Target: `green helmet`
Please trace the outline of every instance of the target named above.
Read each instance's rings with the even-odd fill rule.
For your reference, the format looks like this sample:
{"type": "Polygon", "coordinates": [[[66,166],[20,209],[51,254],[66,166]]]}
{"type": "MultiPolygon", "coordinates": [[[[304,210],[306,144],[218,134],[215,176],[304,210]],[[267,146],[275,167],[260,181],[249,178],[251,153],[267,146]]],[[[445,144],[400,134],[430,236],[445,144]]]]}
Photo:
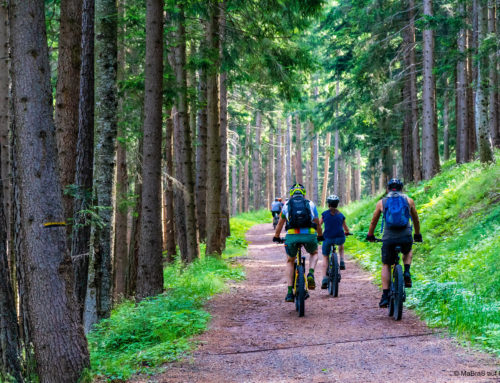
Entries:
{"type": "Polygon", "coordinates": [[[304,186],[299,183],[295,183],[290,189],[290,196],[292,196],[296,194],[302,194],[304,197],[306,194],[306,190],[304,186]]]}

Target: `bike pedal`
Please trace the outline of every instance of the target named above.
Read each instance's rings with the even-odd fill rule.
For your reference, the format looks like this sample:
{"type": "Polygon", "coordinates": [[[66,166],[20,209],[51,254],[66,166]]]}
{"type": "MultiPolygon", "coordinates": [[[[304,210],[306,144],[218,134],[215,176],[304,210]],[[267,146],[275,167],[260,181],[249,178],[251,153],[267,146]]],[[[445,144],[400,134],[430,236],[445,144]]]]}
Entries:
{"type": "Polygon", "coordinates": [[[307,292],[306,291],[304,299],[308,299],[310,296],[311,295],[307,292]]]}

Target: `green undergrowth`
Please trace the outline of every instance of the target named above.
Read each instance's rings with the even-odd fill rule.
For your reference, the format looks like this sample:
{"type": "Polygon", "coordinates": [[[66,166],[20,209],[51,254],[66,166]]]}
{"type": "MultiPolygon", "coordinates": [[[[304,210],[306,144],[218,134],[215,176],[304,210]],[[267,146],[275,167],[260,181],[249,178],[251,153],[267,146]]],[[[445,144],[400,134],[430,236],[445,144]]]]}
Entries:
{"type": "Polygon", "coordinates": [[[210,319],[210,315],[203,308],[205,302],[213,295],[225,290],[225,283],[230,280],[240,280],[244,278],[243,268],[232,263],[234,257],[246,255],[247,243],[244,232],[257,223],[270,222],[268,211],[262,211],[247,213],[231,218],[231,235],[227,240],[227,244],[222,259],[204,256],[187,266],[183,265],[178,258],[175,263],[166,266],[164,270],[165,293],[143,301],[137,304],[131,301],[124,302],[115,307],[110,318],[102,321],[87,335],[91,354],[91,372],[93,376],[113,381],[120,381],[129,378],[132,374],[140,372],[150,374],[160,372],[162,364],[176,360],[186,355],[193,347],[192,337],[204,331],[210,319]]]}
{"type": "MultiPolygon", "coordinates": [[[[500,356],[500,180],[500,164],[482,165],[478,161],[458,166],[449,160],[443,167],[441,173],[431,180],[405,188],[408,195],[415,200],[420,219],[424,242],[414,244],[414,256],[412,268],[414,287],[408,290],[407,306],[412,308],[433,327],[445,326],[460,339],[500,356]]],[[[342,208],[349,226],[356,235],[347,239],[346,248],[365,268],[371,271],[380,284],[380,244],[368,243],[364,241],[375,205],[383,194],[374,198],[361,201],[342,208]]],[[[376,233],[380,233],[380,221],[376,233]]]]}

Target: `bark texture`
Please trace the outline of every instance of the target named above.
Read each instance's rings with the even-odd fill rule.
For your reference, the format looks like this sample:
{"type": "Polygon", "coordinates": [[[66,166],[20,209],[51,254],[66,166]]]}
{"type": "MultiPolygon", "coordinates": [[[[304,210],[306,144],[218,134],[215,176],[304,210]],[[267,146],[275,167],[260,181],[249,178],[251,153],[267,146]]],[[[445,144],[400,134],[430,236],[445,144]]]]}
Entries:
{"type": "MultiPolygon", "coordinates": [[[[489,113],[488,117],[490,134],[492,142],[495,147],[500,147],[500,137],[498,129],[499,125],[498,106],[498,79],[497,64],[498,42],[497,38],[497,52],[493,51],[489,54],[488,64],[489,72],[488,78],[489,78],[488,86],[489,92],[489,107],[488,111],[489,113]]],[[[491,36],[495,36],[496,30],[496,19],[498,10],[495,6],[495,0],[488,0],[488,34],[491,36]]]]}
{"type": "MultiPolygon", "coordinates": [[[[469,158],[469,147],[468,143],[469,127],[469,111],[467,97],[467,90],[468,86],[466,53],[467,45],[467,37],[465,28],[461,28],[457,38],[457,46],[459,55],[457,62],[456,91],[456,163],[462,163],[467,162],[469,158]]],[[[460,16],[465,19],[465,7],[462,2],[458,2],[457,7],[457,11],[460,16]]]]}
{"type": "Polygon", "coordinates": [[[225,69],[225,50],[226,22],[226,18],[225,11],[226,1],[222,0],[219,4],[219,55],[221,70],[219,77],[219,93],[220,97],[219,102],[220,114],[219,116],[220,124],[221,176],[221,216],[220,220],[221,224],[221,242],[222,248],[225,248],[225,239],[230,235],[229,214],[229,190],[228,143],[228,109],[227,78],[228,74],[225,69]]]}
{"type": "Polygon", "coordinates": [[[329,175],[330,161],[330,155],[331,137],[331,133],[329,130],[326,134],[325,151],[324,169],[323,182],[323,187],[321,201],[321,206],[326,206],[326,200],[328,192],[329,175]]]}
{"type": "Polygon", "coordinates": [[[187,253],[181,255],[186,262],[191,262],[199,256],[198,237],[197,239],[194,185],[195,179],[192,160],[194,158],[191,140],[191,131],[188,116],[186,59],[186,40],[185,21],[183,4],[179,3],[177,17],[177,25],[175,53],[175,63],[174,67],[176,80],[177,98],[178,140],[174,141],[178,144],[177,158],[182,168],[182,177],[177,179],[183,184],[183,189],[184,208],[177,211],[184,211],[186,223],[185,229],[187,253]]]}
{"type": "MultiPolygon", "coordinates": [[[[479,158],[482,163],[493,162],[493,152],[491,146],[490,131],[488,121],[488,71],[486,58],[482,56],[478,59],[477,82],[477,86],[475,102],[476,121],[475,121],[479,154],[479,158]]],[[[481,52],[487,32],[487,0],[478,0],[477,4],[478,20],[478,48],[481,52]]]]}
{"type": "MultiPolygon", "coordinates": [[[[82,0],[61,0],[60,7],[60,28],[58,48],[58,62],[55,109],[55,120],[58,151],[58,161],[60,178],[63,190],[75,181],[77,143],[79,112],[79,81],[74,81],[80,76],[82,30],[81,26],[82,12],[82,0]]],[[[69,195],[63,195],[63,204],[65,218],[73,217],[73,201],[69,195]]]]}
{"type": "Polygon", "coordinates": [[[244,201],[243,206],[243,211],[245,212],[249,211],[250,189],[249,181],[250,181],[249,173],[250,151],[251,132],[249,123],[246,128],[245,137],[245,142],[244,165],[243,188],[243,193],[242,197],[244,201]]]}
{"type": "Polygon", "coordinates": [[[286,130],[285,149],[286,163],[285,167],[286,177],[286,181],[285,192],[288,192],[288,190],[292,185],[293,180],[292,173],[292,138],[291,140],[292,134],[292,130],[291,126],[292,124],[291,119],[291,115],[287,115],[286,124],[287,125],[286,130]]]}
{"type": "Polygon", "coordinates": [[[207,192],[207,108],[206,101],[207,103],[206,69],[202,68],[199,72],[198,95],[198,102],[199,106],[197,120],[196,160],[196,209],[199,237],[200,241],[204,241],[206,238],[206,214],[207,210],[206,206],[207,192]]]}
{"type": "Polygon", "coordinates": [[[96,35],[95,46],[96,122],[96,130],[94,168],[94,190],[100,225],[93,225],[91,232],[91,242],[89,268],[88,286],[85,303],[84,318],[84,326],[87,333],[97,320],[108,317],[110,313],[112,300],[112,241],[111,230],[113,213],[112,206],[113,179],[115,167],[115,149],[117,129],[117,90],[116,86],[117,72],[117,8],[115,0],[95,0],[95,31],[96,35]]]}
{"type": "Polygon", "coordinates": [[[253,207],[256,211],[262,207],[262,179],[261,170],[262,166],[261,159],[261,128],[262,119],[261,112],[257,110],[255,120],[255,139],[254,144],[252,147],[252,184],[253,194],[253,207]]]}
{"type": "MultiPolygon", "coordinates": [[[[115,227],[113,268],[114,282],[114,296],[115,300],[121,300],[126,295],[126,275],[128,255],[128,206],[127,202],[128,186],[127,156],[126,143],[126,136],[123,119],[120,119],[118,130],[117,158],[115,190],[115,206],[114,229],[115,227]]],[[[124,26],[120,32],[121,38],[121,43],[118,50],[118,68],[117,75],[118,83],[121,83],[125,78],[125,49],[124,26]]],[[[122,97],[118,100],[118,107],[119,115],[123,116],[123,100],[127,97],[126,90],[122,88],[121,93],[122,97]]],[[[125,0],[118,1],[118,11],[121,19],[125,17],[125,0]]]]}
{"type": "Polygon", "coordinates": [[[139,300],[159,294],[163,291],[163,271],[161,217],[161,152],[162,130],[162,96],[163,62],[163,0],[146,0],[146,54],[144,108],[145,114],[143,132],[143,155],[142,178],[143,183],[141,212],[140,241],[137,273],[136,296],[139,300]]]}
{"type": "MultiPolygon", "coordinates": [[[[221,166],[220,139],[218,97],[218,86],[217,81],[218,63],[215,58],[211,69],[207,74],[207,229],[206,254],[213,254],[220,255],[222,252],[220,219],[221,219],[221,166]]],[[[217,33],[219,30],[217,12],[218,0],[209,0],[208,19],[206,34],[206,40],[207,48],[213,53],[213,57],[218,57],[218,48],[217,33]]]]}
{"type": "MultiPolygon", "coordinates": [[[[432,29],[424,29],[423,34],[423,87],[422,96],[423,106],[422,111],[423,115],[422,142],[422,158],[424,159],[422,169],[422,174],[424,179],[430,179],[440,170],[439,159],[439,155],[437,147],[437,131],[435,101],[435,77],[433,73],[434,61],[434,33],[432,29]]],[[[427,16],[433,16],[432,4],[432,0],[424,0],[423,14],[427,16]]]]}
{"type": "Polygon", "coordinates": [[[174,225],[174,199],[173,184],[170,178],[174,176],[173,169],[173,120],[171,116],[168,117],[166,121],[165,164],[166,178],[164,190],[165,190],[165,208],[166,212],[165,217],[165,226],[167,261],[172,262],[176,253],[175,230],[174,225]]]}
{"type": "Polygon", "coordinates": [[[92,205],[93,166],[94,156],[94,12],[94,0],[84,0],[82,8],[82,58],[79,79],[80,83],[79,90],[78,139],[77,143],[75,183],[78,192],[74,199],[73,212],[74,222],[73,227],[71,253],[74,271],[75,283],[75,292],[81,315],[83,314],[87,286],[91,224],[89,215],[85,213],[92,205]]]}
{"type": "Polygon", "coordinates": [[[25,288],[24,295],[37,365],[37,371],[41,383],[77,382],[83,369],[89,366],[89,357],[73,291],[73,274],[70,257],[67,252],[65,227],[60,225],[51,226],[49,222],[60,222],[64,220],[61,191],[57,168],[57,152],[50,83],[50,75],[43,1],[11,1],[10,15],[14,101],[15,135],[17,170],[16,174],[19,191],[21,235],[23,239],[21,264],[25,288]]]}
{"type": "Polygon", "coordinates": [[[302,163],[301,132],[301,125],[300,118],[297,113],[295,117],[296,129],[295,154],[295,182],[299,183],[303,185],[304,180],[303,177],[302,163]]]}

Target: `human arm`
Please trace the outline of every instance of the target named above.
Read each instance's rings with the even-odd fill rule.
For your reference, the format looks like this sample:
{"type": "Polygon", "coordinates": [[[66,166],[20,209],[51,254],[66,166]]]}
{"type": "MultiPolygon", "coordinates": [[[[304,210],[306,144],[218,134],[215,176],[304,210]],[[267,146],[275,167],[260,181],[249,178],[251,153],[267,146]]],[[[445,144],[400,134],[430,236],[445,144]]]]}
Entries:
{"type": "Polygon", "coordinates": [[[371,221],[368,232],[368,236],[373,236],[379,219],[382,213],[383,209],[382,199],[377,204],[371,221]]]}
{"type": "Polygon", "coordinates": [[[322,218],[320,222],[320,219],[316,217],[316,218],[313,219],[313,221],[317,226],[317,232],[318,236],[322,236],[323,234],[321,223],[322,222],[322,218]]]}
{"type": "Polygon", "coordinates": [[[283,227],[286,221],[286,219],[282,216],[280,218],[278,223],[276,229],[274,237],[276,238],[280,238],[280,235],[283,227]]]}
{"type": "Polygon", "coordinates": [[[408,200],[410,208],[410,212],[414,226],[415,234],[420,234],[420,224],[418,215],[414,201],[410,198],[408,198],[408,200]]]}
{"type": "Polygon", "coordinates": [[[349,229],[346,223],[346,222],[345,218],[342,224],[345,234],[348,235],[349,233],[349,229]]]}

